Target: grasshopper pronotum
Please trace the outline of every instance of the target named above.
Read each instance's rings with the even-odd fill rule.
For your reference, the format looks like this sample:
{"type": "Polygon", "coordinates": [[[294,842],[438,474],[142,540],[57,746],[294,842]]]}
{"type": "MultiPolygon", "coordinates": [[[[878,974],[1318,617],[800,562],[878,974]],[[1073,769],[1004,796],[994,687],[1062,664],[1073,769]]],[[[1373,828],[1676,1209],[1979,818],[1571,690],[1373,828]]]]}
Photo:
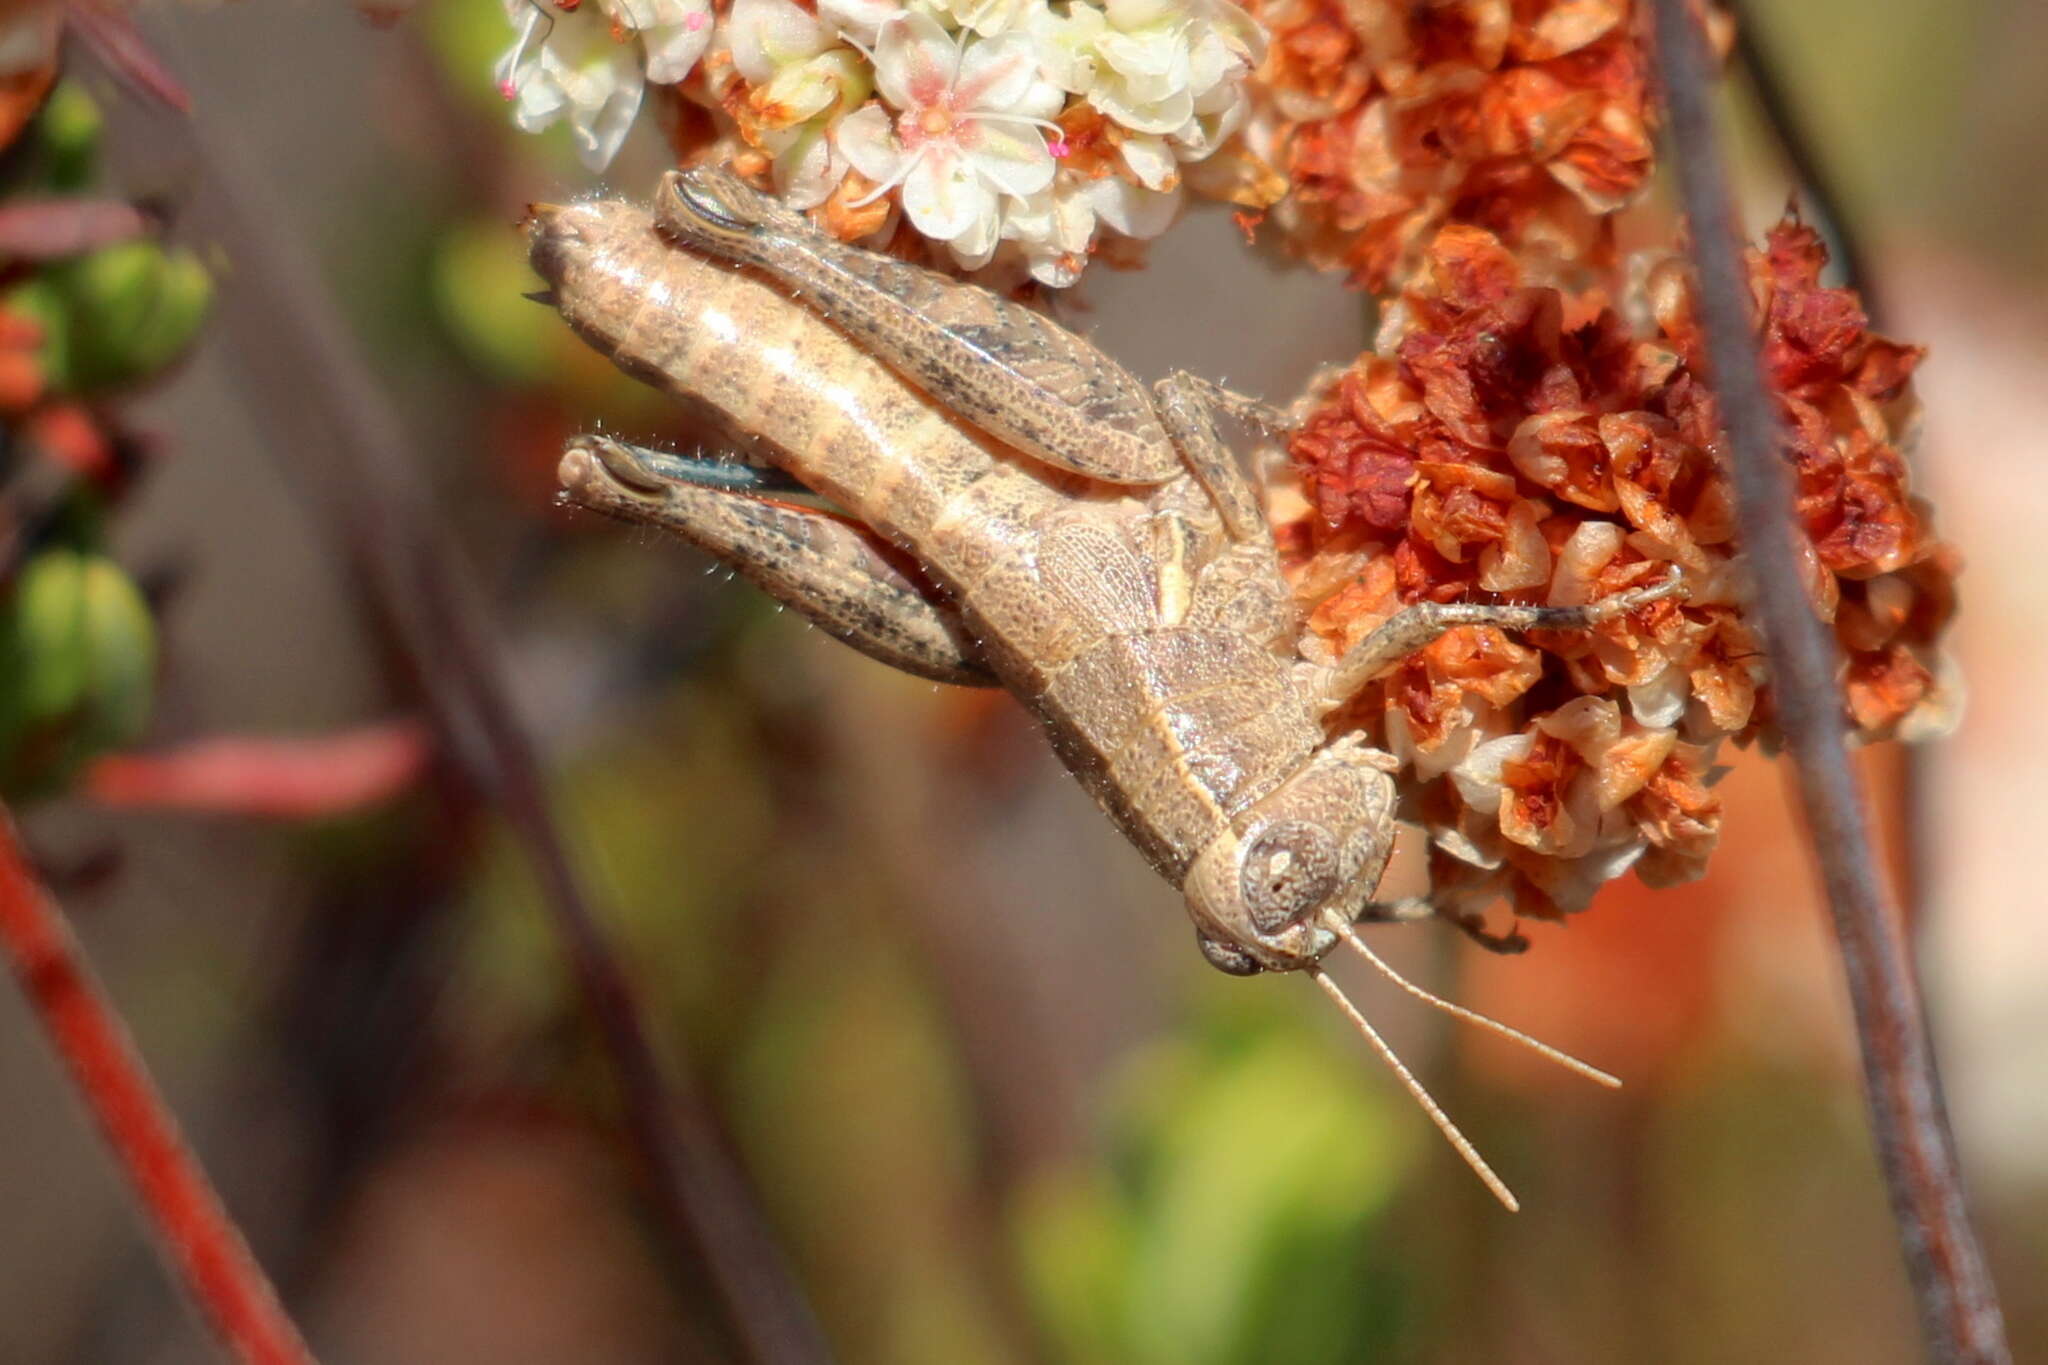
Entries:
{"type": "Polygon", "coordinates": [[[966,283],[836,241],[725,172],[703,169],[665,176],[653,211],[615,199],[533,209],[530,256],[570,325],[627,371],[706,409],[751,452],[837,506],[838,515],[778,499],[766,478],[724,461],[662,455],[593,436],[572,442],[559,468],[568,501],[681,534],[871,657],[931,678],[1006,688],[1035,713],[1063,761],[1158,872],[1182,890],[1206,960],[1230,974],[1301,970],[1337,1002],[1493,1192],[1512,1209],[1513,1196],[1319,965],[1341,941],[1420,999],[1513,1039],[1606,1085],[1615,1078],[1400,979],[1364,942],[1355,924],[1426,916],[1427,904],[1371,899],[1395,843],[1395,761],[1354,734],[1326,734],[1324,719],[1365,682],[1456,625],[1582,629],[1680,591],[1675,579],[1581,607],[1424,603],[1402,610],[1332,666],[1307,663],[1296,650],[1302,622],[1281,572],[1260,497],[1215,429],[1215,408],[1277,430],[1278,414],[1184,373],[1146,390],[1112,359],[1032,310],[966,283]]]}

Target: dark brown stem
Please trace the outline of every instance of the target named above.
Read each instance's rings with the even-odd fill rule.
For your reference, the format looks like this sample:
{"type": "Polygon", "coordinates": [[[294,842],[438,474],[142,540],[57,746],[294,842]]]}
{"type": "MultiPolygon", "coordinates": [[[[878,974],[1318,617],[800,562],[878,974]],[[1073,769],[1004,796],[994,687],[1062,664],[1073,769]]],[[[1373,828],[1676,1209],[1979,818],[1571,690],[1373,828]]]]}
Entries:
{"type": "Polygon", "coordinates": [[[133,1189],[142,1212],[155,1226],[166,1262],[231,1357],[244,1365],[313,1365],[313,1357],[195,1156],[184,1143],[174,1118],[151,1079],[127,1029],[91,973],[60,908],[35,879],[22,854],[10,815],[0,806],[0,940],[27,999],[133,1189]]]}
{"type": "MultiPolygon", "coordinates": [[[[420,488],[420,461],[390,400],[354,346],[328,292],[281,229],[287,215],[270,203],[221,125],[200,116],[191,130],[214,183],[213,227],[235,264],[234,287],[223,295],[228,332],[239,348],[235,375],[251,408],[266,416],[271,454],[332,528],[357,584],[412,659],[446,756],[500,807],[529,860],[617,1078],[629,1131],[650,1182],[661,1223],[688,1258],[705,1268],[745,1355],[762,1365],[827,1365],[832,1355],[699,1085],[680,1064],[659,1065],[627,975],[608,942],[554,816],[531,737],[513,707],[499,650],[464,566],[420,488]]],[[[166,142],[182,127],[162,128],[166,142]]]]}
{"type": "Polygon", "coordinates": [[[1705,41],[1688,0],[1653,0],[1657,55],[1669,117],[1669,137],[1692,240],[1702,326],[1730,445],[1741,538],[1755,584],[1756,610],[1764,630],[1780,728],[1798,771],[1802,803],[1836,933],[1860,1041],[1869,1118],[1932,1360],[1988,1365],[2010,1361],[2002,1317],[1966,1207],[1914,972],[1874,850],[1860,794],[1846,757],[1836,647],[1809,605],[1800,568],[1791,493],[1777,409],[1766,387],[1756,343],[1741,239],[1711,106],[1711,73],[1705,41]]]}

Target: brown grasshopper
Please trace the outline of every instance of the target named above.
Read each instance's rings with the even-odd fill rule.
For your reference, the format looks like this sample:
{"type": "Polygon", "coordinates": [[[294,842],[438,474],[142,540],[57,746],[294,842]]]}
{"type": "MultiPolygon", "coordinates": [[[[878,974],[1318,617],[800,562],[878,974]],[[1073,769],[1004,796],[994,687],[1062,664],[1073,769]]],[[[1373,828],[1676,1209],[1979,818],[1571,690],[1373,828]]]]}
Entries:
{"type": "Polygon", "coordinates": [[[1303,621],[1282,574],[1259,494],[1215,429],[1216,410],[1277,432],[1279,414],[1182,372],[1147,391],[1116,362],[1037,312],[978,287],[837,241],[725,172],[702,169],[665,176],[652,211],[617,199],[534,208],[528,223],[531,259],[569,325],[627,371],[708,412],[763,469],[729,460],[680,458],[588,436],[570,444],[558,471],[567,501],[682,535],[871,657],[931,679],[1006,688],[1037,715],[1062,760],[1161,875],[1182,890],[1205,958],[1224,972],[1304,971],[1335,999],[1483,1180],[1512,1209],[1513,1197],[1319,965],[1343,941],[1418,998],[1522,1042],[1607,1085],[1614,1078],[1403,980],[1362,941],[1356,923],[1421,918],[1427,904],[1372,900],[1395,839],[1395,760],[1354,733],[1328,734],[1323,720],[1367,681],[1457,625],[1583,630],[1680,590],[1676,578],[1583,607],[1421,603],[1399,612],[1333,665],[1305,662],[1296,648],[1303,621]],[[783,499],[774,471],[835,504],[836,513],[783,499]]]}

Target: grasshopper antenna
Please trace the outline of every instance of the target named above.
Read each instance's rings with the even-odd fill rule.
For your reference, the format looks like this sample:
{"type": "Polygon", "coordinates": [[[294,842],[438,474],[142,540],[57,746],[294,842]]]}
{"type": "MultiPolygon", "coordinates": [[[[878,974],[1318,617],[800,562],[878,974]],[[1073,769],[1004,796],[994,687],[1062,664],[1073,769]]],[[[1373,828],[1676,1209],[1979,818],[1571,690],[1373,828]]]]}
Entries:
{"type": "Polygon", "coordinates": [[[1352,948],[1375,968],[1407,993],[1439,1009],[1522,1045],[1565,1068],[1606,1087],[1619,1089],[1623,1083],[1620,1079],[1506,1024],[1437,996],[1405,978],[1368,946],[1353,924],[1332,913],[1324,921],[1345,939],[1352,948]]]}
{"type": "Polygon", "coordinates": [[[1395,1073],[1401,1082],[1472,1170],[1503,1205],[1511,1212],[1519,1211],[1519,1204],[1512,1192],[1479,1154],[1477,1150],[1333,980],[1318,967],[1309,967],[1307,973],[1337,1004],[1395,1073]]]}

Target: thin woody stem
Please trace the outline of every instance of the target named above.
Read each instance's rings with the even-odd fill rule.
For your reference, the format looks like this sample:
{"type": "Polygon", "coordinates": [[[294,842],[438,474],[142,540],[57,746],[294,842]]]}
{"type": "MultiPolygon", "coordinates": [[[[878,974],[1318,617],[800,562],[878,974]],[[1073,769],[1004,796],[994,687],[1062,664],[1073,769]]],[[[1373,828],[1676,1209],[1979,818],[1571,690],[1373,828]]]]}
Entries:
{"type": "Polygon", "coordinates": [[[1858,786],[1846,759],[1835,645],[1810,608],[1798,562],[1795,524],[1777,409],[1763,379],[1733,201],[1713,117],[1708,53],[1688,0],[1653,0],[1656,54],[1669,113],[1670,139],[1699,282],[1699,313],[1730,444],[1742,546],[1749,560],[1782,732],[1799,773],[1799,790],[1845,970],[1861,1050],[1869,1118],[1930,1356],[1938,1362],[2001,1365],[2010,1360],[2001,1314],[1968,1213],[1913,968],[1876,857],[1858,786]]]}
{"type": "Polygon", "coordinates": [[[167,1268],[180,1283],[232,1359],[245,1365],[313,1365],[313,1357],[199,1163],[188,1147],[114,1008],[91,973],[59,906],[35,880],[22,855],[11,816],[0,806],[0,939],[21,988],[136,1195],[141,1212],[154,1225],[167,1268]]]}

